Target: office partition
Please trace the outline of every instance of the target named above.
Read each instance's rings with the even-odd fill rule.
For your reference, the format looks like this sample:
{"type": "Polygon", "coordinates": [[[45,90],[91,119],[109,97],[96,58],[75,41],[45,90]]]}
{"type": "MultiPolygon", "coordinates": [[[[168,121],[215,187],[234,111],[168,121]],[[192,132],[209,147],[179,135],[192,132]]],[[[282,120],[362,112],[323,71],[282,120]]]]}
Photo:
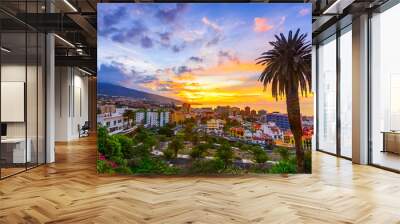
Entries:
{"type": "Polygon", "coordinates": [[[398,32],[399,34],[398,22],[400,19],[400,3],[392,7],[373,14],[370,20],[371,24],[371,53],[370,94],[370,139],[371,143],[370,147],[370,163],[382,167],[399,171],[400,169],[400,155],[396,149],[392,150],[390,145],[394,144],[395,148],[400,148],[399,144],[397,140],[400,135],[400,105],[398,97],[400,94],[400,66],[398,58],[398,53],[400,50],[400,44],[398,40],[398,32]]]}
{"type": "Polygon", "coordinates": [[[42,6],[44,1],[21,1],[16,4],[5,1],[0,3],[4,10],[0,11],[0,16],[16,23],[11,27],[4,23],[0,24],[0,45],[1,49],[0,64],[0,86],[1,98],[0,110],[1,112],[0,119],[2,126],[2,135],[0,147],[0,179],[5,178],[45,163],[45,71],[45,34],[39,31],[19,20],[5,10],[8,7],[15,7],[20,16],[24,16],[28,13],[38,13],[43,11],[42,6]]]}
{"type": "Polygon", "coordinates": [[[318,52],[318,101],[318,149],[331,153],[336,154],[337,143],[336,135],[337,137],[336,109],[337,91],[336,86],[337,80],[336,51],[337,46],[336,43],[336,36],[334,35],[323,42],[319,45],[318,52]]]}

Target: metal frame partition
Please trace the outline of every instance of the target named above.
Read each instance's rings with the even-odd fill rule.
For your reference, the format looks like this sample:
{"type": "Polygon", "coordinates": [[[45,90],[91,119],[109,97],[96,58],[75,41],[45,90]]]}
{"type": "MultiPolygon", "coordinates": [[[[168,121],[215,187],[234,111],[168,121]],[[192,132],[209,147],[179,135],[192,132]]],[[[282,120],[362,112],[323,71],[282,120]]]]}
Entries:
{"type": "MultiPolygon", "coordinates": [[[[342,31],[347,29],[347,27],[352,25],[352,15],[350,14],[343,17],[335,24],[323,31],[317,36],[313,38],[313,44],[316,45],[316,77],[316,122],[316,150],[325,153],[345,159],[352,160],[351,158],[342,155],[341,142],[341,133],[342,129],[341,125],[340,106],[341,99],[340,94],[341,89],[340,86],[342,72],[340,53],[340,38],[345,32],[342,31]],[[320,62],[320,54],[319,52],[320,44],[333,36],[336,35],[335,39],[336,43],[336,92],[336,136],[336,152],[332,153],[320,148],[319,138],[320,134],[319,125],[320,108],[319,101],[319,91],[321,87],[319,83],[320,76],[319,72],[320,62]]],[[[372,97],[373,92],[372,83],[372,56],[373,52],[372,45],[372,19],[374,13],[381,13],[400,3],[400,0],[390,0],[375,8],[367,9],[362,13],[368,13],[367,36],[367,71],[368,93],[367,97],[368,123],[367,125],[368,129],[368,150],[367,154],[368,156],[367,161],[368,165],[393,172],[400,173],[400,170],[395,169],[374,163],[373,156],[372,110],[373,106],[372,97]]]]}
{"type": "MultiPolygon", "coordinates": [[[[4,35],[24,35],[24,44],[23,48],[25,59],[20,58],[25,62],[20,65],[25,67],[24,72],[25,79],[24,84],[24,125],[25,153],[24,151],[25,163],[24,168],[16,172],[12,172],[5,175],[3,171],[5,171],[5,163],[2,164],[2,151],[3,145],[0,143],[0,180],[7,178],[37,167],[41,165],[46,164],[47,160],[46,150],[47,146],[46,120],[47,116],[46,111],[47,80],[46,82],[47,72],[47,48],[47,44],[46,33],[36,29],[30,26],[19,19],[13,16],[13,14],[2,8],[0,3],[0,12],[9,17],[16,22],[21,25],[22,29],[11,31],[2,29],[2,23],[0,23],[0,46],[5,46],[6,43],[3,42],[4,35]],[[32,153],[30,159],[37,160],[32,162],[28,162],[28,144],[33,144],[35,141],[36,158],[33,158],[32,153]],[[36,108],[32,107],[30,108],[35,114],[29,114],[28,109],[28,97],[30,97],[34,100],[33,103],[36,108]],[[30,122],[29,126],[34,133],[30,138],[31,138],[32,143],[28,143],[28,121],[30,122]],[[35,83],[28,83],[28,73],[30,78],[33,78],[35,83]],[[33,90],[32,94],[28,94],[28,84],[33,90]],[[34,54],[35,59],[29,58],[29,54],[34,54]],[[28,66],[36,67],[35,68],[28,71],[28,66]],[[29,41],[29,37],[33,37],[33,41],[29,41]],[[39,67],[43,68],[39,73],[39,67]],[[41,79],[38,79],[41,71],[41,79]],[[42,109],[42,111],[38,110],[40,106],[42,109]],[[41,130],[38,128],[40,124],[41,130]],[[41,86],[38,85],[41,81],[41,86]],[[34,120],[28,120],[32,118],[34,120]],[[41,105],[39,103],[41,100],[41,105]]],[[[45,1],[29,1],[20,1],[24,4],[25,20],[28,12],[28,3],[32,4],[36,4],[36,12],[39,12],[39,3],[43,3],[45,1]]],[[[2,51],[0,54],[0,83],[4,74],[2,74],[3,68],[7,62],[2,51]]],[[[1,114],[0,115],[0,123],[2,123],[1,114]]],[[[0,102],[1,100],[1,90],[0,92],[0,102]]],[[[5,108],[2,108],[0,103],[0,110],[5,108]]]]}
{"type": "Polygon", "coordinates": [[[372,21],[374,13],[382,13],[398,4],[400,4],[400,0],[388,0],[383,4],[376,8],[367,10],[368,15],[367,28],[368,26],[367,35],[367,43],[368,47],[367,62],[368,66],[367,70],[368,90],[368,98],[367,102],[368,112],[367,118],[368,116],[368,154],[368,165],[379,168],[385,170],[397,173],[400,173],[400,170],[395,169],[385,166],[374,163],[373,156],[373,137],[372,122],[373,124],[372,117],[372,109],[373,105],[372,98],[373,91],[372,84],[372,56],[373,52],[372,41],[373,41],[372,34],[372,21]]]}
{"type": "Polygon", "coordinates": [[[351,26],[351,17],[347,16],[341,20],[337,23],[333,25],[323,32],[317,37],[315,42],[316,48],[316,84],[316,122],[316,150],[321,152],[342,158],[349,160],[353,160],[350,158],[342,155],[341,150],[341,113],[340,102],[341,104],[340,94],[341,68],[340,64],[341,60],[340,55],[340,37],[345,33],[341,31],[348,29],[349,26],[351,26]],[[319,101],[319,95],[320,85],[319,87],[320,75],[319,73],[320,69],[320,53],[319,55],[320,44],[325,41],[326,41],[333,36],[335,36],[335,39],[331,41],[336,41],[336,61],[335,59],[336,67],[336,109],[335,107],[336,115],[335,119],[336,123],[336,149],[335,153],[330,152],[326,150],[320,148],[319,137],[320,136],[319,121],[320,108],[319,101]]]}

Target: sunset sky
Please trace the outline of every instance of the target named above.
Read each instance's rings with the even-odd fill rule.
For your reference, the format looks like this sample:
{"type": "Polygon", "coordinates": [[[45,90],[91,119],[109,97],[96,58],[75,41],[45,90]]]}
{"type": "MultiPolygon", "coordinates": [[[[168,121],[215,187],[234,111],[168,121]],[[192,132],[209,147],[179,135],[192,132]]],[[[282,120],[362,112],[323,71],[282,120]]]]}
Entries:
{"type": "MultiPolygon", "coordinates": [[[[286,35],[288,31],[300,28],[302,32],[308,33],[308,39],[311,40],[311,4],[158,4],[108,3],[98,5],[98,81],[112,83],[143,91],[173,98],[190,103],[195,107],[214,107],[218,105],[228,105],[242,108],[249,106],[257,110],[278,111],[286,113],[286,104],[284,99],[277,101],[272,97],[269,87],[264,93],[262,84],[256,80],[264,67],[255,65],[255,59],[263,52],[271,48],[268,42],[274,40],[274,35],[282,32],[286,35]]],[[[313,97],[301,98],[301,109],[303,115],[313,115],[313,97]]]]}

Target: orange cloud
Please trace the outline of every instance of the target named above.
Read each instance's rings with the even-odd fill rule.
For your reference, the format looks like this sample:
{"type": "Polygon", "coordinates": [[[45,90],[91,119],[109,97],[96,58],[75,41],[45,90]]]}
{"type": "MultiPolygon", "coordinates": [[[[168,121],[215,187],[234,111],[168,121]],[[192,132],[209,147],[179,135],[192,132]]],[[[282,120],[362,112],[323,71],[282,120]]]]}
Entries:
{"type": "Polygon", "coordinates": [[[268,19],[266,18],[257,17],[255,18],[254,19],[254,31],[257,32],[265,32],[270,30],[274,27],[272,25],[268,24],[268,19]]]}
{"type": "Polygon", "coordinates": [[[255,72],[260,72],[265,67],[262,65],[258,64],[258,65],[253,62],[242,62],[238,63],[234,62],[228,62],[230,63],[226,63],[218,65],[214,67],[204,69],[195,73],[197,75],[210,75],[214,74],[215,75],[219,75],[233,73],[255,72]]]}
{"type": "MultiPolygon", "coordinates": [[[[249,106],[255,110],[264,109],[270,111],[277,111],[286,112],[286,105],[285,98],[277,100],[271,95],[271,86],[268,85],[265,92],[262,83],[257,80],[258,76],[264,67],[249,61],[237,63],[231,62],[216,65],[212,67],[185,73],[178,76],[174,75],[172,78],[164,76],[166,80],[158,79],[150,83],[142,84],[147,88],[161,95],[190,103],[195,107],[214,107],[227,105],[241,107],[249,106]]],[[[302,113],[309,115],[313,113],[312,94],[307,98],[303,97],[300,98],[302,113]]]]}

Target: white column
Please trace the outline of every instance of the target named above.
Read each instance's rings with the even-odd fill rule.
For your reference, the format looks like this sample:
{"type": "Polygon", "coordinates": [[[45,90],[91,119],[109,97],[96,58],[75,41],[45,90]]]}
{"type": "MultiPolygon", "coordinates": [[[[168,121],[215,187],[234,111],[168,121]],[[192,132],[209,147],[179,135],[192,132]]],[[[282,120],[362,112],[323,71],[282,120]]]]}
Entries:
{"type": "Polygon", "coordinates": [[[46,41],[46,50],[47,48],[46,57],[46,61],[47,65],[46,70],[46,102],[46,145],[46,163],[51,163],[55,161],[55,147],[54,143],[55,123],[55,49],[54,34],[47,34],[46,41]]]}
{"type": "Polygon", "coordinates": [[[70,135],[71,131],[71,115],[72,117],[71,102],[72,99],[71,94],[72,73],[70,67],[62,67],[58,66],[55,70],[55,87],[56,85],[55,92],[55,141],[69,141],[71,137],[70,135]]]}
{"type": "Polygon", "coordinates": [[[353,96],[352,103],[352,159],[354,163],[361,164],[368,164],[368,38],[368,15],[365,14],[353,19],[352,28],[353,33],[352,36],[352,71],[353,75],[352,80],[352,92],[353,96]]]}

